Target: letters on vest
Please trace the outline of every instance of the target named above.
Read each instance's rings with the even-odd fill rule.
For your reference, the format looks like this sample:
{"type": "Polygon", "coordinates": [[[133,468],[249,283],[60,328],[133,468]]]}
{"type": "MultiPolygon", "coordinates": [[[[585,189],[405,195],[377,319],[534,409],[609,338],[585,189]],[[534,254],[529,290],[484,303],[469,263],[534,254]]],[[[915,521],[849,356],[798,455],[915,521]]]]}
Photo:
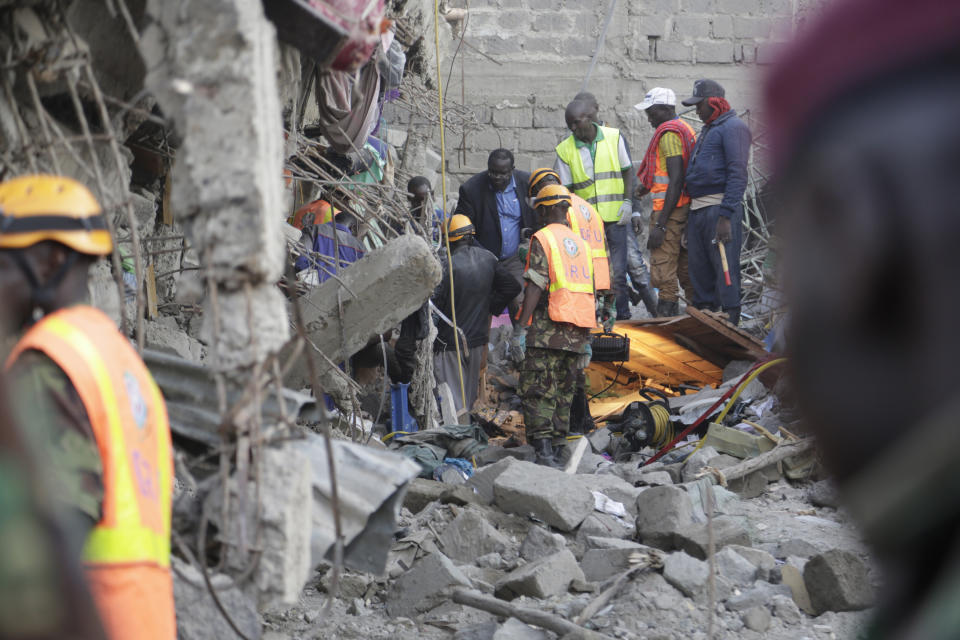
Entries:
{"type": "Polygon", "coordinates": [[[82,551],[88,579],[102,620],[110,638],[174,639],[176,632],[170,561],[171,510],[173,473],[171,438],[165,404],[158,388],[135,350],[106,315],[90,306],[76,306],[50,314],[31,328],[19,341],[7,361],[8,368],[25,349],[41,350],[63,370],[78,392],[89,418],[102,461],[104,484],[103,517],[90,534],[82,551]]]}
{"type": "Polygon", "coordinates": [[[561,224],[550,224],[533,235],[544,249],[548,261],[550,276],[548,311],[550,319],[556,322],[564,322],[592,330],[596,325],[596,317],[593,276],[593,263],[590,250],[584,241],[569,228],[561,224]]]}
{"type": "Polygon", "coordinates": [[[595,287],[597,291],[611,290],[608,256],[606,248],[603,223],[593,207],[579,196],[573,194],[570,207],[567,215],[571,230],[586,242],[591,251],[594,281],[595,287]]]}
{"type": "Polygon", "coordinates": [[[604,138],[597,143],[592,172],[588,173],[584,165],[581,149],[577,147],[572,134],[563,140],[556,148],[557,155],[570,169],[574,185],[570,185],[571,191],[593,205],[604,222],[617,222],[620,218],[620,208],[624,201],[624,184],[619,159],[619,147],[620,133],[617,129],[599,126],[604,138]]]}

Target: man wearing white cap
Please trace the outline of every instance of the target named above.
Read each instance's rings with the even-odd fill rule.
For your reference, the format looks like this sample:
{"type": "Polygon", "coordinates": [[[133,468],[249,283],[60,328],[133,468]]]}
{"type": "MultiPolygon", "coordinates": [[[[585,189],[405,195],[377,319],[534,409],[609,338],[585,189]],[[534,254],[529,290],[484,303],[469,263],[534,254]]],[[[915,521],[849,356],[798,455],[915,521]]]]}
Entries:
{"type": "MultiPolygon", "coordinates": [[[[688,270],[687,252],[681,243],[689,211],[690,199],[684,192],[684,179],[686,168],[695,145],[695,132],[691,126],[677,117],[675,93],[671,89],[657,87],[650,90],[635,108],[645,113],[655,132],[637,174],[638,178],[637,197],[650,193],[653,199],[653,211],[650,222],[651,227],[647,245],[651,256],[651,285],[659,290],[658,316],[675,316],[679,314],[679,286],[683,287],[688,296],[693,292],[688,270]]],[[[642,224],[639,215],[635,214],[632,221],[636,229],[642,224]]]]}

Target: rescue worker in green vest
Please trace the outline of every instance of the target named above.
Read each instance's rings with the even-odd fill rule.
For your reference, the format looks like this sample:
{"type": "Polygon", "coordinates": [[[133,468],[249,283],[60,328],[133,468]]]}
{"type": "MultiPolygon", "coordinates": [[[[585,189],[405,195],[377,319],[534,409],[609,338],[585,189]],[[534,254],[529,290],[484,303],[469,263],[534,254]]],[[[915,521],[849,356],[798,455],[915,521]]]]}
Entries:
{"type": "Polygon", "coordinates": [[[519,386],[528,441],[535,447],[537,464],[558,467],[556,447],[564,446],[570,426],[570,411],[578,376],[590,359],[590,331],[596,327],[596,315],[592,257],[588,244],[568,227],[567,214],[571,200],[569,192],[562,185],[548,185],[539,192],[534,203],[539,220],[544,226],[531,238],[525,274],[526,286],[523,302],[511,345],[511,355],[520,368],[519,386]]]}
{"type": "Polygon", "coordinates": [[[165,403],[158,387],[135,349],[107,315],[85,303],[89,268],[114,245],[102,209],[88,189],[74,179],[32,174],[0,183],[0,297],[8,312],[13,330],[24,332],[5,363],[17,401],[24,406],[49,408],[50,434],[31,433],[31,437],[42,438],[54,459],[55,473],[64,476],[62,499],[77,530],[87,533],[82,555],[87,580],[109,639],[174,640],[176,633],[170,554],[173,475],[172,445],[165,403]]]}
{"type": "Polygon", "coordinates": [[[563,185],[595,207],[604,223],[607,247],[614,274],[614,289],[616,293],[616,320],[630,319],[629,294],[626,277],[627,265],[627,224],[632,214],[632,204],[629,188],[632,163],[623,138],[617,129],[598,125],[592,117],[594,110],[587,102],[575,100],[567,106],[565,114],[566,124],[572,133],[556,146],[555,168],[563,185]]]}

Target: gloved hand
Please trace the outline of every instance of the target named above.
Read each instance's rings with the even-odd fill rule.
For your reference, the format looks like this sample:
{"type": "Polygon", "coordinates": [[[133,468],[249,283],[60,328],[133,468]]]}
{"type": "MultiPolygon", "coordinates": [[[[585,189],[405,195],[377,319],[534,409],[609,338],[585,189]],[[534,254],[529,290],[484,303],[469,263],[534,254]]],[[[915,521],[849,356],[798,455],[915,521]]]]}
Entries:
{"type": "Polygon", "coordinates": [[[584,348],[584,352],[580,356],[577,363],[577,369],[584,369],[589,365],[592,358],[592,345],[588,342],[584,348]]]}
{"type": "Polygon", "coordinates": [[[625,200],[622,204],[619,210],[620,217],[617,223],[619,225],[626,225],[630,219],[632,215],[632,204],[630,200],[625,200]]]}
{"type": "Polygon", "coordinates": [[[510,342],[508,355],[515,364],[519,365],[524,361],[526,348],[526,328],[522,327],[514,327],[514,331],[513,336],[510,342]]]}
{"type": "Polygon", "coordinates": [[[611,332],[614,326],[616,319],[616,315],[615,296],[608,296],[605,300],[605,305],[603,311],[603,328],[605,332],[611,332]]]}

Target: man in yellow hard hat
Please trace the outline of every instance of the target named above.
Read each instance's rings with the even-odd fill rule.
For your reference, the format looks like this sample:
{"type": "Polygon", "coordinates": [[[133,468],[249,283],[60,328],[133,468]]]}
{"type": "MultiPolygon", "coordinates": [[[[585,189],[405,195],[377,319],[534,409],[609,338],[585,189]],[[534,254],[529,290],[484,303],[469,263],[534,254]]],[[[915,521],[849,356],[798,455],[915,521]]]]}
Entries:
{"type": "Polygon", "coordinates": [[[569,191],[561,185],[549,185],[540,190],[534,202],[536,211],[543,226],[531,239],[524,278],[527,282],[519,318],[511,345],[511,355],[520,367],[519,388],[528,440],[535,448],[537,464],[559,467],[553,445],[562,446],[569,431],[571,405],[576,389],[578,374],[590,353],[590,331],[596,327],[595,296],[592,255],[586,242],[568,226],[567,217],[571,199],[569,191]]]}
{"type": "Polygon", "coordinates": [[[89,266],[112,250],[112,241],[102,209],[88,189],[70,178],[34,175],[16,178],[0,184],[0,295],[9,311],[12,331],[23,332],[5,364],[19,400],[25,406],[49,408],[53,434],[45,434],[60,473],[65,475],[64,496],[78,524],[88,531],[82,554],[88,581],[110,639],[172,640],[176,636],[170,560],[172,449],[166,410],[160,391],[133,347],[106,315],[85,303],[89,266]]]}
{"type": "Polygon", "coordinates": [[[491,315],[500,313],[506,305],[520,293],[521,287],[505,264],[492,253],[475,242],[473,224],[467,216],[455,213],[450,219],[446,230],[449,238],[453,271],[453,307],[450,298],[450,271],[444,259],[442,279],[433,296],[434,305],[451,322],[455,318],[459,331],[455,332],[452,326],[442,319],[437,324],[434,363],[437,383],[447,383],[452,393],[456,410],[470,410],[478,394],[480,373],[488,343],[491,315]],[[463,335],[460,342],[461,359],[458,367],[456,341],[461,331],[463,335]],[[463,394],[460,385],[460,368],[463,374],[463,394]]]}

